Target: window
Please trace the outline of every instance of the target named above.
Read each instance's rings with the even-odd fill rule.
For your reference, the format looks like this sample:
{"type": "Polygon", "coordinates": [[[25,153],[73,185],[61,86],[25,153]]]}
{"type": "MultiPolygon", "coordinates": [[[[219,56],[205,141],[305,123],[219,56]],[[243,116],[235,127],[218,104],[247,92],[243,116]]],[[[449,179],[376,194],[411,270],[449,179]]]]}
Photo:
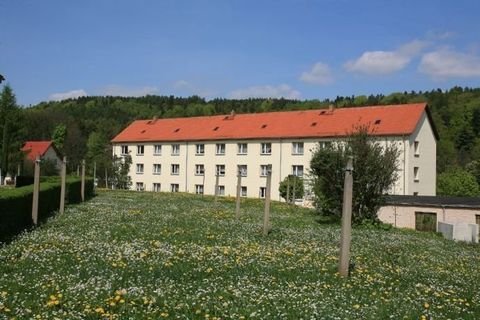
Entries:
{"type": "Polygon", "coordinates": [[[419,141],[414,141],[414,156],[418,157],[419,155],[419,141]]]}
{"type": "Polygon", "coordinates": [[[161,184],[159,183],[153,183],[153,189],[151,189],[155,192],[160,192],[161,188],[161,184]]]}
{"type": "Polygon", "coordinates": [[[162,151],[162,145],[154,145],[154,155],[161,155],[162,151]]]}
{"type": "Polygon", "coordinates": [[[248,153],[248,147],[247,143],[238,143],[238,152],[236,153],[240,154],[245,155],[248,153]]]}
{"type": "Polygon", "coordinates": [[[162,174],[161,173],[161,164],[154,164],[153,167],[153,174],[158,175],[162,174]]]}
{"type": "Polygon", "coordinates": [[[264,155],[270,155],[271,153],[271,143],[261,143],[261,154],[264,155]]]}
{"type": "Polygon", "coordinates": [[[293,165],[292,168],[292,174],[299,177],[303,177],[304,169],[303,165],[293,165]]]}
{"type": "Polygon", "coordinates": [[[204,144],[196,144],[196,155],[204,155],[205,153],[205,148],[204,144]]]}
{"type": "Polygon", "coordinates": [[[179,184],[171,184],[170,187],[171,192],[179,192],[179,184]]]}
{"type": "Polygon", "coordinates": [[[179,155],[180,153],[180,145],[178,144],[173,144],[171,145],[172,151],[172,153],[170,154],[175,155],[179,155]]]}
{"type": "Polygon", "coordinates": [[[216,144],[216,154],[219,155],[225,155],[225,144],[216,144]]]}
{"type": "Polygon", "coordinates": [[[261,198],[265,198],[266,196],[266,187],[260,187],[259,192],[259,197],[261,198]]]}
{"type": "Polygon", "coordinates": [[[204,165],[202,164],[197,164],[195,167],[195,175],[202,176],[204,175],[205,171],[204,165]]]}
{"type": "Polygon", "coordinates": [[[142,156],[144,155],[144,145],[137,145],[137,155],[142,156]]]}
{"type": "Polygon", "coordinates": [[[261,165],[260,168],[260,176],[266,176],[268,175],[268,171],[271,170],[271,165],[261,165]]]}
{"type": "Polygon", "coordinates": [[[122,145],[121,148],[121,155],[128,155],[128,146],[126,145],[122,145]]]}
{"type": "Polygon", "coordinates": [[[174,175],[179,175],[180,167],[180,165],[178,164],[172,164],[171,167],[171,174],[174,175]]]}
{"type": "Polygon", "coordinates": [[[304,143],[302,142],[293,142],[292,145],[292,154],[297,155],[303,155],[304,153],[304,143]]]}
{"type": "Polygon", "coordinates": [[[144,172],[144,164],[140,163],[136,164],[136,173],[139,174],[143,174],[144,172]]]}
{"type": "Polygon", "coordinates": [[[431,231],[435,232],[436,231],[437,223],[437,218],[436,213],[426,212],[415,212],[415,229],[419,231],[431,231]]]}
{"type": "Polygon", "coordinates": [[[241,197],[247,197],[247,187],[245,186],[241,186],[241,194],[240,192],[241,197]]]}
{"type": "Polygon", "coordinates": [[[223,185],[218,185],[217,195],[224,196],[225,194],[225,186],[223,185]]]}
{"type": "Polygon", "coordinates": [[[136,191],[144,191],[144,183],[142,182],[137,182],[136,185],[136,191]]]}
{"type": "Polygon", "coordinates": [[[414,167],[414,181],[417,182],[419,181],[419,167],[414,167]]]}
{"type": "Polygon", "coordinates": [[[198,184],[196,185],[195,186],[195,193],[198,194],[204,194],[204,185],[198,184]]]}
{"type": "Polygon", "coordinates": [[[225,165],[216,165],[216,175],[221,176],[225,176],[225,165]]]}
{"type": "Polygon", "coordinates": [[[246,177],[247,175],[247,165],[238,165],[237,168],[238,171],[237,171],[242,177],[246,177]]]}

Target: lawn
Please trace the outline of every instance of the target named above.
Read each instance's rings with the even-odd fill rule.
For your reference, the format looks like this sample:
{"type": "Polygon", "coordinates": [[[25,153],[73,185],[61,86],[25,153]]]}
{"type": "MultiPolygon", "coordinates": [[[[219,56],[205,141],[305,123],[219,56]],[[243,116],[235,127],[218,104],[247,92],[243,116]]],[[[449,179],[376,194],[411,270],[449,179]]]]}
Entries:
{"type": "Polygon", "coordinates": [[[352,251],[355,267],[349,279],[343,279],[336,273],[340,227],[335,224],[319,223],[318,218],[312,211],[274,203],[272,207],[272,232],[266,237],[262,236],[263,203],[257,200],[243,200],[241,219],[234,218],[235,203],[233,199],[222,199],[215,205],[213,198],[182,194],[119,192],[103,192],[87,203],[68,207],[64,215],[55,217],[35,230],[21,235],[13,242],[0,248],[0,319],[312,319],[478,319],[480,315],[480,246],[447,241],[437,235],[403,230],[384,230],[362,227],[353,230],[352,251]]]}

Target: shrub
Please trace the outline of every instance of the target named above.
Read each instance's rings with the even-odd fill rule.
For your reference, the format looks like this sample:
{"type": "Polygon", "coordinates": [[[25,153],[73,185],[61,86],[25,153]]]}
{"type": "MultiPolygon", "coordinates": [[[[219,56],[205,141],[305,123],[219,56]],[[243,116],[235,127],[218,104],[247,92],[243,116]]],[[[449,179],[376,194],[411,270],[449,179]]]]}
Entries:
{"type": "MultiPolygon", "coordinates": [[[[13,189],[2,189],[0,193],[0,229],[0,242],[7,241],[23,230],[32,227],[33,224],[32,219],[33,185],[30,185],[13,189]]],[[[59,209],[60,201],[61,185],[59,177],[49,177],[46,179],[41,179],[39,195],[38,222],[40,223],[55,213],[59,209]]],[[[77,177],[69,177],[66,182],[66,201],[70,204],[81,202],[81,179],[77,177]]],[[[91,198],[94,195],[93,178],[86,178],[85,185],[85,199],[91,198]]]]}

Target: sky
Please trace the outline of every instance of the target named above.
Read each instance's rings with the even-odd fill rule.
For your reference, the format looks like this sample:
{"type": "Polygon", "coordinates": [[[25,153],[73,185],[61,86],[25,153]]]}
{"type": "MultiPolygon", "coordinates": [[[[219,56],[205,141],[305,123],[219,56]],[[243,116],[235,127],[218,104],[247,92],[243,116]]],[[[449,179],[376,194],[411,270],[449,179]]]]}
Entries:
{"type": "Polygon", "coordinates": [[[480,87],[480,0],[369,1],[327,0],[141,0],[88,0],[76,1],[54,0],[0,0],[0,73],[15,92],[19,104],[26,106],[45,101],[96,95],[142,96],[148,94],[186,96],[196,95],[209,99],[217,98],[280,97],[295,99],[333,99],[337,96],[363,95],[450,88],[456,86],[480,87]]]}

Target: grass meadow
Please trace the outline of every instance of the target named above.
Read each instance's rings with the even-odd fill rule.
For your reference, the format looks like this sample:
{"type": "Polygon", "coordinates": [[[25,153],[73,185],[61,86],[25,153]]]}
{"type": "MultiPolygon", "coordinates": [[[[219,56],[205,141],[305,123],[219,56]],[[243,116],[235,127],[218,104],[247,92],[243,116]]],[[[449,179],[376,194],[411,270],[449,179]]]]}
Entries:
{"type": "Polygon", "coordinates": [[[183,194],[104,191],[87,203],[67,207],[64,215],[54,217],[35,230],[22,234],[12,242],[0,247],[0,319],[480,319],[480,246],[448,241],[435,234],[401,230],[383,230],[370,227],[358,227],[353,230],[352,254],[356,266],[348,279],[342,278],[336,273],[340,232],[339,224],[320,223],[314,211],[272,203],[272,231],[266,238],[262,235],[263,201],[243,199],[241,219],[234,219],[235,199],[222,198],[215,205],[213,198],[183,194]]]}

